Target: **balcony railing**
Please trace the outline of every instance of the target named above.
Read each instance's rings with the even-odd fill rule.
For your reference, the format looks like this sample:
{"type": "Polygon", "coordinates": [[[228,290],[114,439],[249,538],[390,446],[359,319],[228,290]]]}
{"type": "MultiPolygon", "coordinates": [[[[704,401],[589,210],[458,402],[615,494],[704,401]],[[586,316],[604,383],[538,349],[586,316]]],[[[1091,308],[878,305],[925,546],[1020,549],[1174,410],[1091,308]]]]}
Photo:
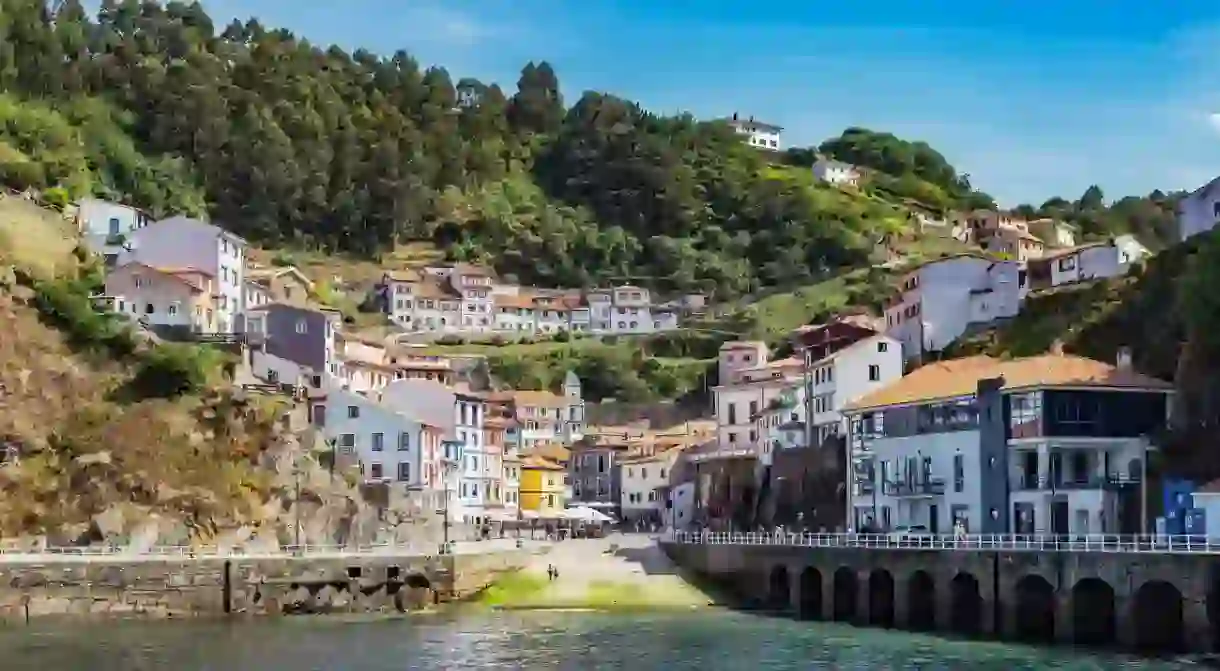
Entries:
{"type": "Polygon", "coordinates": [[[934,478],[926,480],[906,481],[883,481],[883,493],[888,496],[900,497],[944,495],[947,483],[942,479],[934,478]]]}
{"type": "Polygon", "coordinates": [[[1137,476],[1093,476],[1074,478],[1062,477],[1056,478],[1040,477],[1034,474],[1021,474],[1013,478],[1011,485],[1014,491],[1087,490],[1105,489],[1110,490],[1139,485],[1141,479],[1137,476]]]}

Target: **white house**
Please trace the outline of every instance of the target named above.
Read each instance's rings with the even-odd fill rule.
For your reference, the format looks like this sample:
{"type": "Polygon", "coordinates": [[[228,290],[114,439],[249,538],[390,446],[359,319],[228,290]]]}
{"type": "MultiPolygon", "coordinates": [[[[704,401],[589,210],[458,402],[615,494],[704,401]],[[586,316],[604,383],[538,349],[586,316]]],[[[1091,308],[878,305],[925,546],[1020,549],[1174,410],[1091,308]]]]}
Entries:
{"type": "Polygon", "coordinates": [[[973,533],[1139,533],[1150,526],[1130,503],[1145,493],[1143,479],[1148,440],[1166,421],[1172,385],[1132,371],[1129,354],[1120,354],[1117,365],[1056,353],[1021,359],[1004,360],[981,356],[924,365],[905,377],[860,399],[846,409],[850,426],[847,449],[852,468],[847,526],[859,529],[868,526],[884,530],[910,526],[930,533],[949,533],[958,525],[973,533]]]}
{"type": "Polygon", "coordinates": [[[1216,178],[1193,192],[1181,200],[1178,207],[1178,219],[1179,239],[1183,241],[1195,235],[1213,229],[1220,221],[1220,178],[1216,178]]]}
{"type": "Polygon", "coordinates": [[[222,332],[236,332],[243,329],[238,317],[245,309],[244,302],[246,286],[244,278],[247,244],[243,239],[215,225],[199,220],[181,216],[175,216],[133,230],[128,237],[131,250],[120,253],[118,262],[136,261],[157,267],[194,268],[210,274],[216,279],[218,330],[222,332]]]}
{"type": "Polygon", "coordinates": [[[1126,273],[1131,264],[1148,255],[1148,250],[1131,235],[1120,235],[1109,241],[1088,244],[1057,252],[1048,257],[1052,287],[1094,279],[1119,276],[1126,273]]]}
{"type": "Polygon", "coordinates": [[[903,343],[903,356],[908,360],[919,358],[923,353],[939,351],[964,334],[971,324],[987,324],[996,320],[1015,316],[1029,288],[1024,264],[1014,261],[999,261],[978,255],[962,254],[926,263],[908,272],[902,281],[900,295],[885,308],[885,332],[903,343]]]}
{"type": "Polygon", "coordinates": [[[401,489],[403,493],[432,488],[431,478],[436,477],[436,472],[425,469],[421,456],[425,441],[423,421],[407,416],[364,395],[342,390],[329,390],[325,399],[315,402],[312,416],[328,441],[333,441],[334,449],[345,455],[354,455],[359,464],[361,474],[366,482],[388,482],[401,489]]]}
{"type": "Polygon", "coordinates": [[[116,262],[128,243],[128,238],[132,232],[147,225],[151,221],[149,216],[138,208],[98,199],[87,198],[79,201],[76,214],[77,224],[83,239],[91,250],[102,255],[110,265],[116,262]]]}
{"type": "Polygon", "coordinates": [[[753,117],[741,118],[736,112],[727,122],[738,134],[746,136],[746,141],[749,145],[759,148],[775,151],[779,151],[783,149],[781,141],[782,127],[757,121],[753,117]]]}
{"type": "Polygon", "coordinates": [[[493,463],[484,444],[484,422],[486,415],[486,404],[479,396],[456,393],[453,410],[456,439],[462,444],[462,458],[459,462],[458,502],[462,510],[462,520],[468,523],[479,524],[484,521],[487,507],[492,498],[490,480],[502,478],[501,463],[493,463]]]}
{"type": "Polygon", "coordinates": [[[184,329],[197,333],[215,333],[217,323],[213,300],[214,278],[206,272],[192,268],[172,269],[156,268],[137,262],[129,262],[115,268],[106,277],[105,294],[112,299],[112,309],[149,326],[172,327],[184,329]]]}
{"type": "Polygon", "coordinates": [[[821,445],[832,436],[846,435],[847,427],[842,412],[845,407],[865,396],[894,382],[903,376],[904,364],[901,341],[887,335],[877,335],[862,339],[821,359],[809,362],[809,373],[806,379],[808,404],[812,411],[811,432],[814,446],[821,445]]]}
{"type": "Polygon", "coordinates": [[[670,473],[682,450],[676,446],[656,453],[623,458],[618,465],[620,472],[620,507],[624,521],[640,520],[644,522],[662,524],[665,502],[657,489],[668,487],[670,473]]]}
{"type": "Polygon", "coordinates": [[[678,483],[670,489],[668,495],[667,508],[663,523],[666,528],[674,530],[688,530],[693,525],[696,499],[696,485],[694,481],[678,483]]]}
{"type": "Polygon", "coordinates": [[[820,181],[837,186],[858,186],[860,178],[859,170],[854,165],[829,159],[819,159],[814,163],[812,170],[814,177],[820,181]]]}

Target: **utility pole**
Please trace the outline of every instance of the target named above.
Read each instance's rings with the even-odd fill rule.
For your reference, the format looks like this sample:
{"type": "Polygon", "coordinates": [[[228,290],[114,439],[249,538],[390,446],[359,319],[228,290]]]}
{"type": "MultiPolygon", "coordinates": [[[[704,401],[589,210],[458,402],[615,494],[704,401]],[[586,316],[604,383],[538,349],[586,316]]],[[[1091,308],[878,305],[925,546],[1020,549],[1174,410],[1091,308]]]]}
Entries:
{"type": "Polygon", "coordinates": [[[300,500],[300,465],[298,456],[294,463],[294,501],[293,505],[294,511],[294,530],[295,538],[294,543],[299,553],[301,545],[301,523],[300,500]]]}

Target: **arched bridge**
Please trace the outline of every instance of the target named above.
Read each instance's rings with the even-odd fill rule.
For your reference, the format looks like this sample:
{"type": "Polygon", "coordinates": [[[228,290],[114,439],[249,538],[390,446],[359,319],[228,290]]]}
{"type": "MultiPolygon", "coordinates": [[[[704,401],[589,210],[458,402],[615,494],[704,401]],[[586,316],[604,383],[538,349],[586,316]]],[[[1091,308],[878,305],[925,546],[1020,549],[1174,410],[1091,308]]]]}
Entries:
{"type": "Polygon", "coordinates": [[[665,549],[677,563],[727,587],[747,605],[789,613],[797,617],[917,631],[937,631],[1026,642],[1128,647],[1153,652],[1220,652],[1220,545],[1151,538],[930,537],[907,539],[856,535],[676,534],[663,541],[665,549]]]}

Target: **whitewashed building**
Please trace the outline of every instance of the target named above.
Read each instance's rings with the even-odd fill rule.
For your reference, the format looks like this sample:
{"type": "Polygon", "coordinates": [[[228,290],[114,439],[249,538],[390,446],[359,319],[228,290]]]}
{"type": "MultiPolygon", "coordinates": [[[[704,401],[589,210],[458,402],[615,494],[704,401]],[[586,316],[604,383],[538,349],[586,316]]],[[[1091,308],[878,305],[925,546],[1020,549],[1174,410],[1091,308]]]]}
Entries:
{"type": "Polygon", "coordinates": [[[488,505],[492,499],[489,479],[501,477],[501,463],[493,464],[484,442],[484,422],[486,415],[486,403],[479,396],[455,393],[454,414],[455,439],[462,444],[462,456],[459,469],[458,500],[462,510],[463,521],[473,524],[481,524],[485,519],[488,505]]]}
{"type": "Polygon", "coordinates": [[[727,122],[738,134],[745,136],[747,144],[754,147],[774,151],[780,151],[784,148],[782,144],[782,134],[783,128],[777,125],[756,121],[754,117],[744,118],[735,113],[727,122]]]}
{"type": "Polygon", "coordinates": [[[515,421],[514,439],[522,451],[527,452],[535,445],[550,443],[571,445],[582,438],[585,432],[585,409],[580,380],[573,372],[569,371],[566,375],[561,395],[546,391],[531,391],[527,390],[490,394],[489,400],[506,406],[515,421]]]}
{"type": "Polygon", "coordinates": [[[245,240],[213,224],[188,217],[176,216],[133,229],[127,237],[128,249],[119,254],[118,264],[135,261],[156,267],[193,268],[207,273],[215,277],[218,332],[238,332],[244,329],[239,317],[245,308],[244,303],[246,286],[244,277],[245,271],[247,244],[245,240]]]}
{"type": "Polygon", "coordinates": [[[195,333],[215,333],[217,326],[217,318],[213,296],[215,292],[214,279],[209,273],[193,268],[170,269],[153,267],[137,262],[129,262],[114,268],[106,277],[105,292],[110,301],[111,309],[149,327],[171,327],[195,333]]]}
{"type": "Polygon", "coordinates": [[[638,520],[648,523],[662,524],[664,520],[665,501],[660,490],[669,486],[669,477],[675,463],[683,451],[675,447],[650,454],[626,457],[619,461],[620,477],[620,508],[623,520],[628,522],[638,520]]]}
{"type": "Polygon", "coordinates": [[[902,280],[900,294],[885,307],[885,328],[887,334],[902,342],[904,358],[908,360],[916,359],[929,352],[938,352],[964,334],[969,326],[987,324],[1017,315],[1029,288],[1025,264],[1014,261],[1000,261],[977,255],[962,254],[929,262],[909,271],[902,280]]]}
{"type": "Polygon", "coordinates": [[[850,164],[829,159],[818,159],[811,168],[815,178],[822,182],[837,186],[858,186],[861,175],[856,167],[850,164]]]}
{"type": "Polygon", "coordinates": [[[425,469],[421,455],[425,443],[424,423],[417,419],[409,417],[364,395],[341,390],[329,390],[324,401],[315,402],[313,410],[314,424],[322,429],[323,434],[339,453],[356,457],[364,481],[391,483],[405,494],[415,490],[430,488],[436,472],[425,469]]]}
{"type": "Polygon", "coordinates": [[[1052,286],[1061,285],[1123,275],[1127,272],[1132,264],[1147,256],[1150,252],[1131,235],[1120,235],[1109,241],[1088,244],[1057,252],[1047,257],[1052,286]]]}
{"type": "Polygon", "coordinates": [[[135,207],[98,199],[87,198],[81,200],[77,205],[76,217],[78,228],[87,246],[94,252],[102,255],[110,266],[116,263],[128,244],[128,239],[132,232],[149,224],[152,220],[146,213],[135,207]]]}
{"type": "Polygon", "coordinates": [[[1146,532],[1150,521],[1140,518],[1138,500],[1144,493],[1144,462],[1151,447],[1147,438],[1165,424],[1173,385],[1132,371],[1129,355],[1121,352],[1116,365],[1054,353],[1025,359],[1003,360],[980,356],[925,365],[900,380],[860,399],[846,410],[851,426],[846,448],[853,467],[849,489],[848,527],[887,530],[906,528],[929,533],[950,533],[957,527],[972,533],[1074,534],[1146,532]]]}
{"type": "Polygon", "coordinates": [[[1220,178],[1216,178],[1193,192],[1181,200],[1178,206],[1178,215],[1177,220],[1179,232],[1179,240],[1183,241],[1193,236],[1210,230],[1220,223],[1220,178]]]}

